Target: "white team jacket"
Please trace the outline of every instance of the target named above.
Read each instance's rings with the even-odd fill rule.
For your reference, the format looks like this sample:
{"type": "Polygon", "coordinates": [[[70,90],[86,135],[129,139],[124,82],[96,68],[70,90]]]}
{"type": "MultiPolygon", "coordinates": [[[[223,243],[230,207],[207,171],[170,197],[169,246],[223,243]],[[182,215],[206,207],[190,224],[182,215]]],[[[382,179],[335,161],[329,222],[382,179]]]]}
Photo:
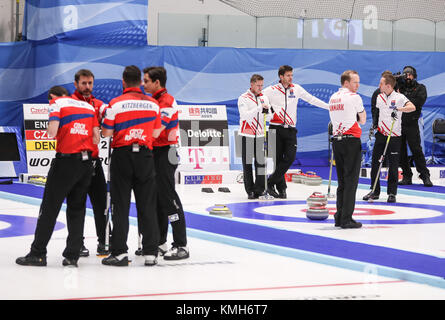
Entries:
{"type": "Polygon", "coordinates": [[[239,135],[253,137],[264,136],[264,116],[262,112],[264,106],[271,106],[267,97],[261,94],[259,96],[255,96],[250,90],[247,91],[238,98],[238,106],[240,117],[240,122],[239,135]]]}
{"type": "Polygon", "coordinates": [[[329,110],[329,105],[321,100],[313,96],[298,84],[291,84],[286,90],[281,83],[270,86],[263,90],[263,94],[268,97],[271,105],[274,110],[273,117],[269,124],[296,127],[297,117],[297,105],[300,98],[311,104],[324,109],[329,110]]]}
{"type": "MultiPolygon", "coordinates": [[[[391,114],[395,108],[401,107],[400,108],[404,107],[409,100],[404,95],[399,93],[395,91],[391,91],[393,92],[388,96],[384,93],[380,93],[377,98],[376,106],[379,110],[378,131],[384,135],[384,136],[388,136],[390,131],[393,118],[392,120],[391,114]]],[[[391,134],[396,137],[401,136],[402,132],[401,125],[402,112],[396,110],[397,116],[391,134]]]]}

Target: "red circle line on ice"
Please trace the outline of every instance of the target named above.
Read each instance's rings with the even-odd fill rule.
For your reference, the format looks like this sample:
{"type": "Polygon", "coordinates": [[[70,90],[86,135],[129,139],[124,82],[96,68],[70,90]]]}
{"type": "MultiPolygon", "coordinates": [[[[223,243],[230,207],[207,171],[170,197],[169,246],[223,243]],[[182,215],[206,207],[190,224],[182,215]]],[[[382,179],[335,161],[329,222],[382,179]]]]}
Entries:
{"type": "MultiPolygon", "coordinates": [[[[355,208],[354,212],[354,216],[375,216],[386,215],[395,214],[395,211],[391,210],[380,209],[372,208],[355,208]]],[[[334,215],[336,212],[336,207],[328,207],[329,213],[330,215],[334,215]]],[[[304,213],[306,213],[307,209],[300,210],[304,213]]]]}
{"type": "MultiPolygon", "coordinates": [[[[383,224],[387,225],[441,223],[445,223],[445,206],[432,204],[410,203],[399,203],[375,202],[371,204],[366,201],[357,201],[355,207],[354,214],[360,214],[361,218],[357,217],[360,222],[370,224],[383,224]],[[406,217],[403,215],[397,215],[391,216],[390,213],[398,213],[405,209],[420,209],[433,211],[437,212],[434,216],[426,217],[422,215],[419,217],[406,217]],[[383,217],[386,210],[387,214],[385,219],[378,219],[378,217],[383,217]],[[383,214],[376,214],[380,211],[383,214]]],[[[317,220],[316,221],[308,219],[301,210],[307,209],[307,200],[288,200],[284,201],[259,201],[232,203],[225,204],[232,211],[233,217],[238,218],[290,222],[327,223],[332,223],[332,214],[335,213],[334,209],[335,205],[330,202],[328,207],[331,218],[323,221],[317,220]],[[299,206],[294,210],[299,213],[295,216],[283,215],[279,214],[284,212],[282,206],[288,206],[295,205],[299,206]],[[264,213],[258,212],[264,209],[269,210],[273,213],[264,213]]]]}

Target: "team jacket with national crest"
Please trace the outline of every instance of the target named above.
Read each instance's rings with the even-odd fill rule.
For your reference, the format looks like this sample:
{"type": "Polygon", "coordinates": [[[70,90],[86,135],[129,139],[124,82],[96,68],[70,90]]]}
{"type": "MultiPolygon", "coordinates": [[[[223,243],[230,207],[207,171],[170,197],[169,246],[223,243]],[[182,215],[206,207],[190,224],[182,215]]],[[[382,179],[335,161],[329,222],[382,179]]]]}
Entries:
{"type": "Polygon", "coordinates": [[[270,86],[263,90],[263,94],[268,97],[271,105],[274,110],[273,116],[270,122],[273,125],[281,125],[287,127],[295,127],[297,120],[297,105],[299,99],[303,99],[308,103],[327,110],[328,108],[328,104],[310,94],[298,84],[291,84],[286,88],[280,83],[270,86]]]}
{"type": "Polygon", "coordinates": [[[357,113],[363,112],[364,110],[362,99],[359,94],[352,92],[346,88],[340,88],[337,92],[332,95],[329,102],[329,108],[330,118],[332,123],[333,133],[334,136],[343,135],[351,135],[357,138],[361,137],[362,130],[357,121],[357,113]]]}
{"type": "MultiPolygon", "coordinates": [[[[76,90],[71,96],[74,100],[84,101],[90,104],[95,110],[98,121],[101,122],[105,113],[105,108],[106,110],[107,105],[100,100],[95,98],[92,94],[87,98],[82,95],[81,93],[76,90]]],[[[92,154],[92,158],[94,159],[99,157],[99,150],[97,145],[95,145],[95,149],[92,154]]]]}
{"type": "Polygon", "coordinates": [[[240,117],[240,128],[238,133],[239,135],[253,137],[264,136],[264,120],[262,111],[264,107],[270,107],[270,105],[268,97],[262,94],[257,96],[249,89],[243,94],[238,98],[238,106],[240,117]]]}
{"type": "MultiPolygon", "coordinates": [[[[395,91],[394,91],[388,96],[384,93],[380,93],[377,98],[376,107],[379,111],[378,131],[385,136],[389,135],[393,119],[391,115],[395,108],[400,108],[404,107],[409,100],[406,96],[395,91]]],[[[397,117],[394,124],[391,135],[396,137],[401,136],[401,127],[402,111],[397,111],[397,117]]]]}
{"type": "Polygon", "coordinates": [[[112,144],[112,148],[116,148],[131,145],[135,143],[146,146],[147,148],[152,149],[152,145],[153,139],[152,135],[153,129],[159,129],[161,126],[159,107],[158,103],[152,98],[146,95],[138,88],[127,88],[122,95],[111,100],[107,109],[103,123],[104,128],[114,130],[112,144]]]}
{"type": "Polygon", "coordinates": [[[158,138],[153,141],[153,146],[157,147],[170,145],[178,143],[179,132],[178,110],[176,101],[173,96],[170,95],[165,88],[153,93],[153,98],[158,102],[160,109],[161,124],[166,127],[161,133],[158,138]]]}
{"type": "Polygon", "coordinates": [[[56,152],[63,153],[78,153],[84,151],[94,151],[96,146],[93,143],[93,128],[99,126],[95,110],[91,105],[85,102],[76,100],[69,97],[58,97],[51,100],[49,108],[49,121],[59,121],[59,126],[56,137],[57,143],[56,152]]]}

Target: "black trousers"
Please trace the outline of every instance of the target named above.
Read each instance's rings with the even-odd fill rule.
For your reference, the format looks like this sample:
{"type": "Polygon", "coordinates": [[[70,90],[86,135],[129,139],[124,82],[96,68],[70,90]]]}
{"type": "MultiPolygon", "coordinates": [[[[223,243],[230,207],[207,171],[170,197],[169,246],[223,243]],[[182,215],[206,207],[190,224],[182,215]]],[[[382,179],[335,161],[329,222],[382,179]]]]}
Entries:
{"type": "Polygon", "coordinates": [[[419,127],[417,122],[404,125],[402,121],[402,136],[400,156],[400,166],[403,171],[403,176],[407,178],[412,178],[413,174],[410,165],[408,157],[407,148],[407,143],[412,153],[412,158],[415,164],[417,172],[419,173],[421,178],[429,177],[430,173],[427,167],[425,157],[421,145],[421,140],[419,127]]]}
{"type": "Polygon", "coordinates": [[[337,211],[335,216],[339,218],[340,223],[343,224],[350,222],[355,208],[356,192],[358,184],[361,161],[361,142],[359,138],[344,138],[341,140],[333,140],[333,150],[336,166],[338,185],[336,195],[336,207],[337,211]]]}
{"type": "Polygon", "coordinates": [[[287,187],[285,179],[285,174],[295,160],[297,148],[297,130],[292,127],[285,128],[281,126],[270,125],[269,130],[269,141],[274,141],[272,149],[272,156],[274,160],[274,172],[268,177],[268,185],[273,186],[275,185],[278,191],[285,191],[287,187]]]}
{"type": "Polygon", "coordinates": [[[44,256],[47,252],[47,245],[53,233],[57,218],[64,200],[66,199],[67,208],[66,215],[68,234],[66,242],[66,247],[63,252],[63,256],[70,259],[78,259],[82,244],[87,192],[90,182],[93,169],[92,160],[82,161],[81,159],[65,158],[53,158],[48,174],[37,223],[34,240],[31,246],[31,255],[44,256]]]}
{"type": "Polygon", "coordinates": [[[157,212],[160,235],[160,239],[159,244],[164,244],[167,240],[168,229],[169,221],[172,228],[173,240],[172,246],[179,247],[187,246],[186,223],[184,213],[181,201],[175,189],[175,181],[174,177],[178,164],[177,148],[172,146],[164,146],[162,147],[154,147],[153,152],[156,172],[157,192],[157,212]]]}
{"type": "MultiPolygon", "coordinates": [[[[388,171],[387,190],[387,194],[397,195],[398,175],[398,170],[400,155],[400,147],[402,139],[401,137],[397,137],[391,136],[386,153],[385,157],[388,161],[388,171]]],[[[375,135],[375,143],[373,149],[372,157],[371,180],[371,184],[370,188],[372,189],[375,182],[376,178],[378,178],[374,194],[380,194],[380,177],[377,177],[379,165],[379,159],[383,154],[385,146],[387,141],[387,137],[383,135],[378,131],[375,135]]]]}
{"type": "Polygon", "coordinates": [[[95,225],[96,229],[96,233],[99,243],[104,244],[105,242],[105,238],[106,218],[105,214],[106,204],[106,198],[107,190],[106,181],[102,165],[100,159],[93,159],[94,171],[91,179],[91,183],[88,190],[88,195],[93,209],[95,225]]]}
{"type": "Polygon", "coordinates": [[[127,240],[129,229],[129,215],[131,199],[131,192],[134,191],[138,220],[138,226],[139,230],[142,235],[142,255],[153,255],[157,256],[158,252],[159,232],[156,211],[156,187],[154,163],[152,152],[146,148],[141,148],[139,152],[132,152],[131,147],[123,147],[119,148],[114,148],[111,156],[110,171],[111,176],[110,180],[111,202],[113,207],[112,216],[113,227],[111,241],[111,252],[114,256],[128,252],[127,240]]]}
{"type": "Polygon", "coordinates": [[[243,177],[244,185],[246,193],[250,193],[263,194],[265,187],[265,174],[266,176],[265,167],[264,141],[264,137],[252,137],[242,136],[242,155],[243,177]],[[255,168],[255,179],[253,178],[253,172],[252,163],[255,168]]]}

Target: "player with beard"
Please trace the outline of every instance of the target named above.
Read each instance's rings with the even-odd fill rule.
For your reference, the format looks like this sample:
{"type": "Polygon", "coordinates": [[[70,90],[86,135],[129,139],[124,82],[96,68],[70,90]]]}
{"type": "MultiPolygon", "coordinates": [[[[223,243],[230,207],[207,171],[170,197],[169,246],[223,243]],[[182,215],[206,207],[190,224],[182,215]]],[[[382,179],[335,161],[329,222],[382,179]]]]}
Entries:
{"type": "MultiPolygon", "coordinates": [[[[98,237],[97,254],[100,255],[105,255],[109,253],[105,249],[105,239],[106,217],[104,213],[106,206],[106,193],[107,193],[105,177],[101,161],[99,157],[99,149],[96,143],[92,156],[94,170],[90,185],[88,190],[88,194],[93,208],[96,231],[97,239],[98,237]]],[[[104,110],[107,105],[102,101],[94,97],[92,93],[94,84],[94,75],[90,70],[82,69],[75,74],[74,85],[76,89],[71,97],[74,99],[87,102],[94,107],[98,121],[101,122],[104,114],[104,110]]],[[[85,257],[89,256],[89,251],[83,243],[80,256],[85,257]]]]}

